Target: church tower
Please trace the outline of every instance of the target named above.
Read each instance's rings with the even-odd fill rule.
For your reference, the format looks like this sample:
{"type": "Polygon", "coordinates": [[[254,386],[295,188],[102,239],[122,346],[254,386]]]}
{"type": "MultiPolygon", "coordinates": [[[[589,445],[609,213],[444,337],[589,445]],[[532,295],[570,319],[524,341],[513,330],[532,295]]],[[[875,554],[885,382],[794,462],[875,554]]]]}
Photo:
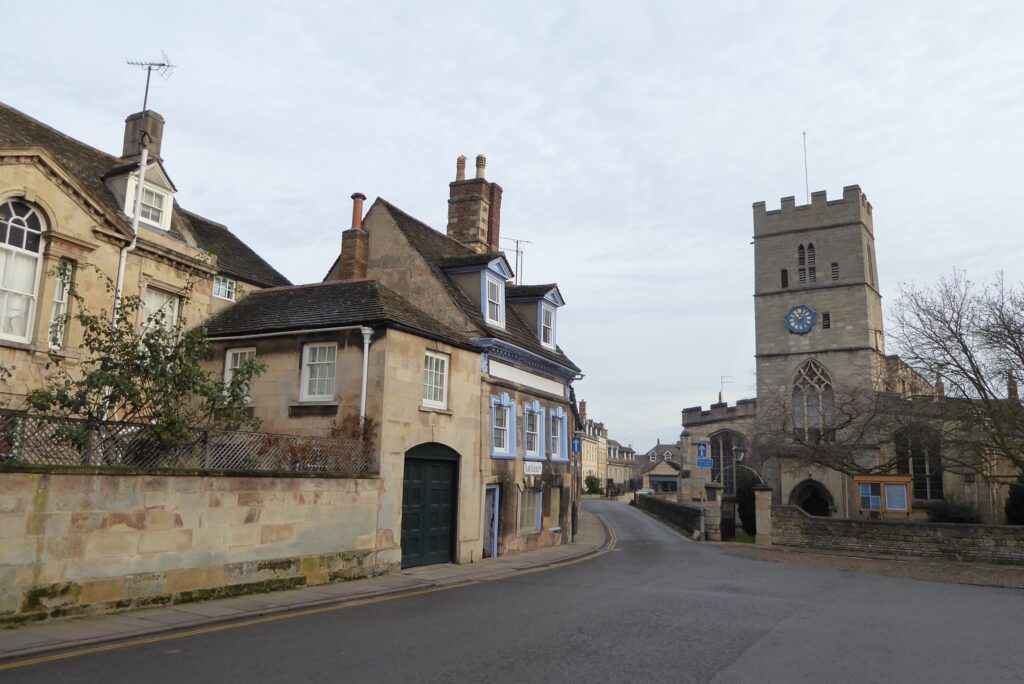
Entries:
{"type": "Polygon", "coordinates": [[[764,202],[754,203],[756,365],[758,405],[777,397],[790,395],[801,374],[811,373],[806,382],[831,382],[833,387],[857,387],[874,388],[883,368],[884,352],[883,322],[875,256],[871,205],[858,185],[844,187],[842,199],[828,201],[824,191],[812,193],[810,205],[796,206],[794,197],[781,198],[781,209],[768,211],[764,202]]]}

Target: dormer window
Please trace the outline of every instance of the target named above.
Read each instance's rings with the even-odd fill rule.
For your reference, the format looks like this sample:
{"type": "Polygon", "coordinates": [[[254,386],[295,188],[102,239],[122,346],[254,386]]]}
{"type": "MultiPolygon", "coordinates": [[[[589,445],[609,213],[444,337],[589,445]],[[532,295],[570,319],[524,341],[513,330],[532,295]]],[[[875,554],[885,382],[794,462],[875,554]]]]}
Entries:
{"type": "Polygon", "coordinates": [[[505,327],[504,296],[505,283],[499,279],[488,274],[486,277],[486,302],[485,315],[487,323],[501,327],[505,327]]]}
{"type": "MultiPolygon", "coordinates": [[[[139,213],[139,222],[149,227],[165,231],[170,230],[170,223],[173,201],[173,192],[152,184],[148,180],[144,183],[139,213]]],[[[128,180],[124,213],[130,217],[133,215],[138,184],[137,175],[132,175],[128,180]]],[[[159,178],[161,174],[155,169],[147,170],[147,180],[152,173],[159,178]]]]}
{"type": "Polygon", "coordinates": [[[541,304],[541,341],[544,346],[551,348],[555,348],[555,309],[549,306],[541,304]]]}

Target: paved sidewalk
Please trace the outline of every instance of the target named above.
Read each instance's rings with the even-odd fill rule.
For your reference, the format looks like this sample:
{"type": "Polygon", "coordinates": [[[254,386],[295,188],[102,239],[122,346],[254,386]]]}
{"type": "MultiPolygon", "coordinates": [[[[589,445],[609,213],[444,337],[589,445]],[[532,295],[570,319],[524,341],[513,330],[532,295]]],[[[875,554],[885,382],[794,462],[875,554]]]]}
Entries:
{"type": "Polygon", "coordinates": [[[462,565],[448,564],[424,566],[377,577],[282,591],[109,614],[53,621],[11,629],[0,629],[0,661],[114,641],[152,636],[165,633],[266,616],[296,610],[331,606],[384,596],[421,591],[433,588],[502,579],[528,571],[568,563],[598,553],[613,540],[602,520],[590,512],[581,511],[577,543],[484,560],[462,565]]]}

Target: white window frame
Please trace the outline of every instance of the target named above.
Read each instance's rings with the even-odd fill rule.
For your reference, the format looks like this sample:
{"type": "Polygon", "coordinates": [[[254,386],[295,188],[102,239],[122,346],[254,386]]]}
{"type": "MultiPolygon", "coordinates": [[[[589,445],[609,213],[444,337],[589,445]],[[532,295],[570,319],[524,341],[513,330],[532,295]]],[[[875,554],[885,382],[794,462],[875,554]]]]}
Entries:
{"type": "Polygon", "coordinates": [[[548,430],[546,439],[549,452],[552,461],[565,462],[569,460],[568,455],[568,417],[560,406],[550,410],[548,418],[551,424],[548,430]]]}
{"type": "MultiPolygon", "coordinates": [[[[170,231],[171,216],[173,209],[173,194],[169,191],[147,182],[142,185],[144,189],[143,200],[140,206],[139,223],[163,231],[170,231]],[[151,204],[147,204],[145,192],[147,191],[162,198],[162,207],[151,204]],[[160,210],[160,219],[156,221],[145,217],[147,206],[160,210]]],[[[134,211],[135,194],[138,187],[138,178],[136,174],[129,177],[126,195],[126,202],[124,211],[127,216],[132,217],[134,211]]]]}
{"type": "Polygon", "coordinates": [[[15,203],[25,205],[31,210],[24,217],[12,218],[5,222],[9,226],[16,225],[24,231],[20,246],[8,242],[9,237],[0,243],[0,258],[3,262],[0,274],[6,269],[9,259],[15,257],[30,257],[35,260],[31,291],[27,292],[16,290],[0,289],[0,324],[3,324],[9,294],[16,296],[26,297],[28,301],[24,314],[26,321],[24,336],[0,331],[0,339],[24,342],[29,342],[33,335],[39,286],[46,244],[43,235],[47,228],[46,219],[37,207],[18,197],[11,197],[2,204],[15,203]],[[35,252],[24,247],[30,234],[38,234],[38,248],[35,252]],[[29,227],[29,219],[34,216],[39,221],[39,231],[29,227]]]}
{"type": "Polygon", "coordinates": [[[335,399],[337,376],[337,343],[333,342],[305,343],[302,348],[302,358],[300,396],[300,401],[331,401],[335,399]],[[309,358],[313,349],[333,349],[334,355],[332,361],[316,361],[316,365],[331,363],[334,367],[331,375],[330,392],[323,394],[313,394],[309,392],[310,370],[311,363],[309,358]]]}
{"type": "Polygon", "coordinates": [[[69,293],[74,271],[74,263],[67,259],[61,259],[58,263],[55,281],[48,337],[51,350],[58,350],[62,348],[66,339],[69,293]]]}
{"type": "Polygon", "coordinates": [[[524,419],[525,427],[525,451],[526,455],[540,455],[540,414],[532,411],[527,411],[524,419]],[[531,437],[533,444],[533,448],[531,448],[531,437]],[[531,431],[531,420],[533,424],[531,431]]]}
{"type": "Polygon", "coordinates": [[[507,453],[510,451],[509,428],[509,419],[510,407],[497,405],[494,409],[494,420],[492,428],[493,449],[495,453],[507,453]]]}
{"type": "Polygon", "coordinates": [[[448,397],[450,356],[446,354],[427,350],[424,356],[423,387],[422,404],[425,407],[440,409],[446,409],[448,397]],[[440,389],[440,398],[436,399],[436,389],[440,389]],[[435,365],[440,363],[440,371],[435,365]],[[435,364],[433,369],[431,361],[435,364]]]}
{"type": "Polygon", "coordinates": [[[233,279],[217,275],[219,276],[214,276],[212,294],[214,297],[232,302],[236,300],[237,282],[233,279]]]}
{"type": "Polygon", "coordinates": [[[519,497],[518,534],[531,534],[538,533],[542,530],[543,507],[543,491],[531,488],[526,488],[520,491],[519,497]],[[527,511],[524,506],[527,492],[532,492],[531,496],[535,497],[535,512],[533,526],[528,528],[523,525],[525,515],[527,511]]]}
{"type": "Polygon", "coordinates": [[[556,347],[556,339],[555,335],[556,329],[556,311],[554,307],[545,304],[541,304],[540,309],[540,342],[544,347],[552,349],[556,347]],[[550,314],[550,326],[545,319],[550,314]],[[544,339],[547,332],[549,339],[544,339]]]}
{"type": "Polygon", "coordinates": [[[883,483],[883,488],[884,504],[885,510],[897,512],[907,512],[910,508],[910,500],[908,491],[908,487],[906,483],[890,483],[883,483]],[[893,505],[890,496],[890,489],[902,489],[903,506],[893,505]]]}
{"type": "Polygon", "coordinates": [[[545,437],[544,428],[544,409],[537,399],[524,405],[523,416],[523,432],[524,458],[535,460],[545,460],[544,441],[545,437]],[[531,419],[535,420],[534,430],[530,430],[531,419]],[[534,448],[530,449],[531,437],[534,442],[534,448]]]}
{"type": "Polygon", "coordinates": [[[176,329],[180,314],[181,305],[182,301],[180,295],[157,287],[147,285],[146,289],[143,296],[143,326],[148,327],[150,323],[152,316],[165,307],[169,303],[174,303],[170,308],[170,313],[165,316],[162,324],[165,329],[172,331],[176,329]],[[166,298],[159,306],[154,309],[150,306],[150,293],[158,293],[166,298]]]}
{"type": "Polygon", "coordinates": [[[488,273],[489,274],[485,274],[483,293],[484,295],[483,310],[486,323],[505,328],[505,283],[499,278],[488,273]],[[497,313],[497,317],[492,317],[491,312],[491,305],[493,302],[497,313]],[[496,299],[491,299],[491,286],[495,285],[496,299]]]}
{"type": "Polygon", "coordinates": [[[490,453],[493,458],[506,459],[513,459],[516,455],[516,405],[506,392],[497,396],[490,396],[490,422],[489,429],[490,453]],[[501,430],[503,444],[500,448],[497,446],[496,433],[501,430]],[[504,416],[504,426],[498,427],[499,415],[504,416]]]}
{"type": "MultiPolygon", "coordinates": [[[[256,358],[256,347],[243,347],[241,348],[228,348],[225,352],[224,379],[225,386],[230,383],[235,371],[247,360],[256,358]]],[[[247,390],[246,402],[251,401],[251,383],[247,390]]]]}

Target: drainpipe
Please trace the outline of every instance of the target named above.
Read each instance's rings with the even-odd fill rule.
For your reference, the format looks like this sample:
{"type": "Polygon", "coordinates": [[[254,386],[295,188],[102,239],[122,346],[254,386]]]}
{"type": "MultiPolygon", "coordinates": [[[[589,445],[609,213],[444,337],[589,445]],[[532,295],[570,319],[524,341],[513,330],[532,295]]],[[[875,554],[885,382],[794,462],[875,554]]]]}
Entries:
{"type": "Polygon", "coordinates": [[[361,330],[363,337],[362,371],[361,384],[360,407],[360,421],[365,420],[366,410],[367,384],[368,362],[368,357],[371,338],[373,332],[372,328],[362,326],[361,330]]]}
{"type": "Polygon", "coordinates": [[[116,329],[119,320],[126,267],[127,255],[136,248],[137,242],[139,218],[144,187],[144,183],[148,159],[148,150],[143,141],[139,164],[138,179],[131,226],[132,238],[131,242],[120,250],[115,290],[114,310],[112,316],[112,329],[116,329]]]}

